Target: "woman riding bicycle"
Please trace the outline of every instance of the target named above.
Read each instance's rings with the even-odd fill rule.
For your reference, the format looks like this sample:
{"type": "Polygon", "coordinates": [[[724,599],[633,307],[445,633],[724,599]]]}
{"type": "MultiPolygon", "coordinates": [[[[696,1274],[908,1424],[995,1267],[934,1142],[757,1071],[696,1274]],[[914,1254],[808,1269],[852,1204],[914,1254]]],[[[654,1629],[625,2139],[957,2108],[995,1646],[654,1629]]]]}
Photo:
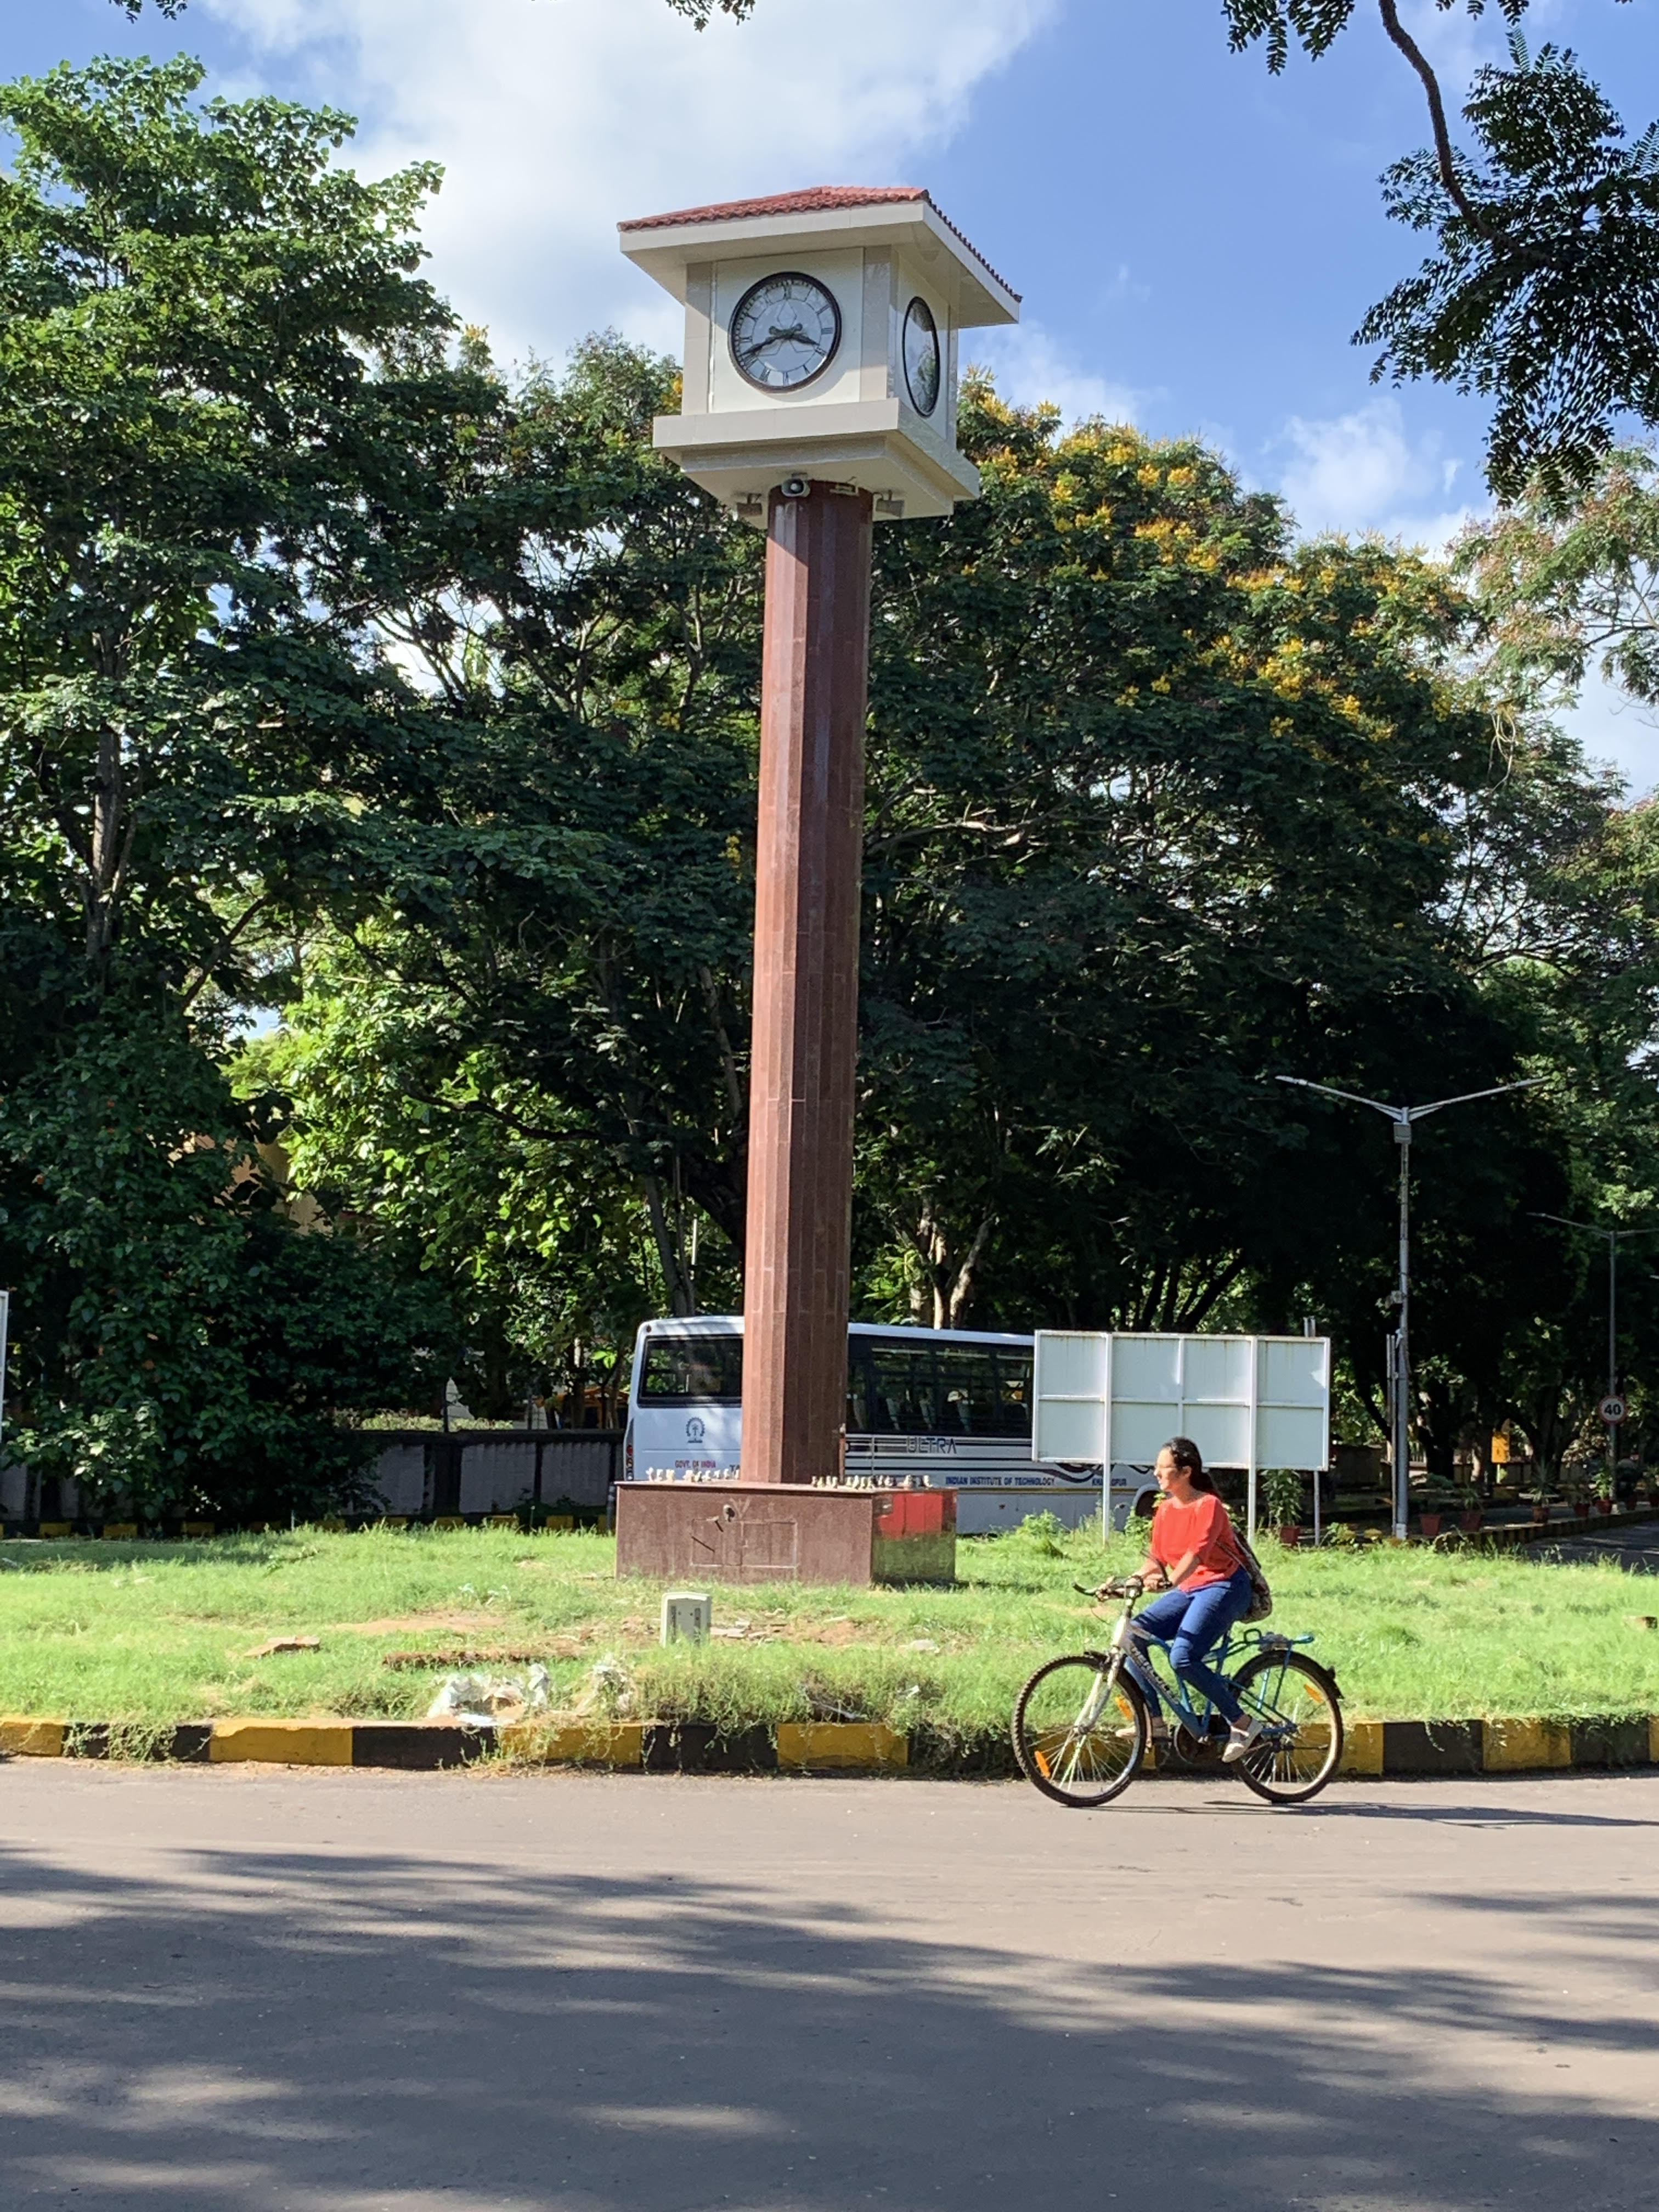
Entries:
{"type": "Polygon", "coordinates": [[[1229,1735],[1221,1758],[1229,1764],[1242,1758],[1262,1728],[1258,1717],[1244,1718],[1238,1698],[1226,1680],[1205,1662],[1205,1656],[1250,1609],[1254,1586],[1237,1537],[1196,1447],[1188,1438],[1175,1437],[1161,1449],[1154,1471],[1162,1496],[1152,1521],[1147,1558],[1139,1572],[1148,1587],[1167,1587],[1166,1593],[1142,1608],[1133,1622],[1135,1634],[1166,1643],[1174,1672],[1184,1686],[1204,1693],[1229,1723],[1229,1735]]]}

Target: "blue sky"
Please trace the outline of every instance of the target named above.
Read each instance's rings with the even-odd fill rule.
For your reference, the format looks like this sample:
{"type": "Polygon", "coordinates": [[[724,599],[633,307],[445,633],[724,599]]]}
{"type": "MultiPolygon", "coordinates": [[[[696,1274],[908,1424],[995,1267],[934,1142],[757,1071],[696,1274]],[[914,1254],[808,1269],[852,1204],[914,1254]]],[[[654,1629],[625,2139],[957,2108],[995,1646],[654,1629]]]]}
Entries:
{"type": "MultiPolygon", "coordinates": [[[[448,172],[428,225],[435,280],[509,356],[557,356],[586,330],[610,324],[672,349],[676,318],[661,295],[616,254],[615,220],[710,198],[823,181],[921,182],[1026,299],[1022,328],[981,348],[1014,394],[1129,417],[1155,434],[1200,431],[1222,447],[1249,481],[1284,491],[1304,527],[1370,528],[1434,544],[1483,502],[1480,404],[1431,386],[1375,387],[1349,336],[1368,305],[1419,258],[1415,240],[1381,216],[1376,178],[1387,161],[1426,137],[1420,92],[1367,8],[1332,56],[1271,79],[1259,56],[1229,52],[1217,0],[761,0],[753,23],[696,33],[659,0],[195,0],[176,26],[149,14],[135,27],[106,0],[0,0],[0,68],[11,76],[102,51],[200,53],[219,89],[267,88],[347,107],[363,119],[356,158],[368,170],[433,155],[448,172]]],[[[1573,45],[1638,128],[1659,110],[1659,0],[1534,0],[1528,35],[1573,45]]],[[[1659,729],[1599,694],[1578,715],[1585,741],[1644,790],[1659,782],[1659,729]]],[[[1499,30],[1407,0],[1402,12],[1455,85],[1501,46],[1499,30]]]]}

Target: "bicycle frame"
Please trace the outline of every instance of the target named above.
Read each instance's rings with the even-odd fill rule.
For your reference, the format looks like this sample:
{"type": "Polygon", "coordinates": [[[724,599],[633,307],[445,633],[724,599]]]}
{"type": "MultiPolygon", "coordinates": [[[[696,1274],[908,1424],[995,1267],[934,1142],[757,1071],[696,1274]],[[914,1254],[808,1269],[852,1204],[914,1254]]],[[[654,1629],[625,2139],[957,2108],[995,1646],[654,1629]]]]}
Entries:
{"type": "MultiPolygon", "coordinates": [[[[1161,1712],[1201,1741],[1206,1739],[1216,1708],[1209,1695],[1200,1692],[1201,1709],[1196,1711],[1188,1699],[1186,1686],[1170,1671],[1171,1680],[1162,1680],[1150,1662],[1150,1649],[1155,1646],[1168,1653],[1170,1639],[1142,1632],[1138,1644],[1133,1637],[1124,1642],[1124,1667],[1140,1689],[1148,1704],[1149,1717],[1156,1718],[1161,1712]]],[[[1205,1656],[1207,1663],[1219,1672],[1225,1669],[1231,1649],[1231,1629],[1205,1656]]]]}
{"type": "MultiPolygon", "coordinates": [[[[1201,1694],[1201,1704],[1195,1709],[1178,1678],[1168,1683],[1158,1676],[1146,1655],[1152,1645],[1168,1651],[1171,1639],[1143,1632],[1138,1640],[1133,1625],[1134,1612],[1144,1591],[1127,1597],[1109,1642],[1110,1664],[1100,1672],[1085,1714],[1079,1716],[1080,1725],[1090,1726],[1122,1672],[1127,1672],[1146,1699],[1152,1719],[1164,1715],[1200,1742],[1207,1741],[1217,1708],[1207,1694],[1201,1694]]],[[[1313,1642],[1310,1634],[1293,1638],[1250,1628],[1237,1638],[1241,1654],[1249,1656],[1261,1650],[1288,1650],[1313,1642]]],[[[1230,1627],[1206,1655],[1206,1663],[1224,1674],[1234,1653],[1234,1630],[1230,1627]]]]}

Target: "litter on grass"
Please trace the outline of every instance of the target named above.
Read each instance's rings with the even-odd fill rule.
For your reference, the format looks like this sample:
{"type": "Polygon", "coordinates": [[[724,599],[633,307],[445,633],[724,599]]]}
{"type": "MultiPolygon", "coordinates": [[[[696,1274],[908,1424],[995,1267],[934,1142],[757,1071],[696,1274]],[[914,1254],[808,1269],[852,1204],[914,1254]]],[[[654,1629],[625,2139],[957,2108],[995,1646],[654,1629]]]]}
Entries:
{"type": "Polygon", "coordinates": [[[546,1667],[533,1665],[525,1675],[493,1677],[478,1674],[454,1674],[447,1678],[428,1709],[427,1717],[477,1722],[512,1721],[529,1712],[545,1711],[549,1704],[550,1677],[546,1667]]]}
{"type": "Polygon", "coordinates": [[[863,1722],[870,1717],[856,1702],[848,1703],[836,1688],[809,1676],[801,1683],[801,1690],[811,1718],[822,1722],[863,1722]]]}
{"type": "Polygon", "coordinates": [[[260,1658],[279,1653],[298,1651],[313,1651],[320,1649],[320,1639],[313,1635],[272,1638],[246,1655],[250,1658],[260,1658]]]}
{"type": "Polygon", "coordinates": [[[572,1709],[578,1717],[598,1716],[613,1719],[629,1717],[635,1709],[635,1688],[631,1672],[614,1654],[607,1653],[592,1668],[587,1685],[572,1709]]]}

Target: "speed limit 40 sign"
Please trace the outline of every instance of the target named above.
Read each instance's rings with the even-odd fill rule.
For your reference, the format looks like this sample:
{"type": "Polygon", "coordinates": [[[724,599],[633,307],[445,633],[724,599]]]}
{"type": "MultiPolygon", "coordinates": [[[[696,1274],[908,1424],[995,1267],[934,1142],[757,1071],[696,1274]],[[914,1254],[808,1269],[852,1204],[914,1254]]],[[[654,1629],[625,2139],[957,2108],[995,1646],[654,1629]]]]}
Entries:
{"type": "Polygon", "coordinates": [[[1608,1395],[1600,1401],[1598,1411],[1601,1418],[1610,1425],[1623,1424],[1628,1409],[1623,1398],[1615,1395],[1608,1395]]]}

